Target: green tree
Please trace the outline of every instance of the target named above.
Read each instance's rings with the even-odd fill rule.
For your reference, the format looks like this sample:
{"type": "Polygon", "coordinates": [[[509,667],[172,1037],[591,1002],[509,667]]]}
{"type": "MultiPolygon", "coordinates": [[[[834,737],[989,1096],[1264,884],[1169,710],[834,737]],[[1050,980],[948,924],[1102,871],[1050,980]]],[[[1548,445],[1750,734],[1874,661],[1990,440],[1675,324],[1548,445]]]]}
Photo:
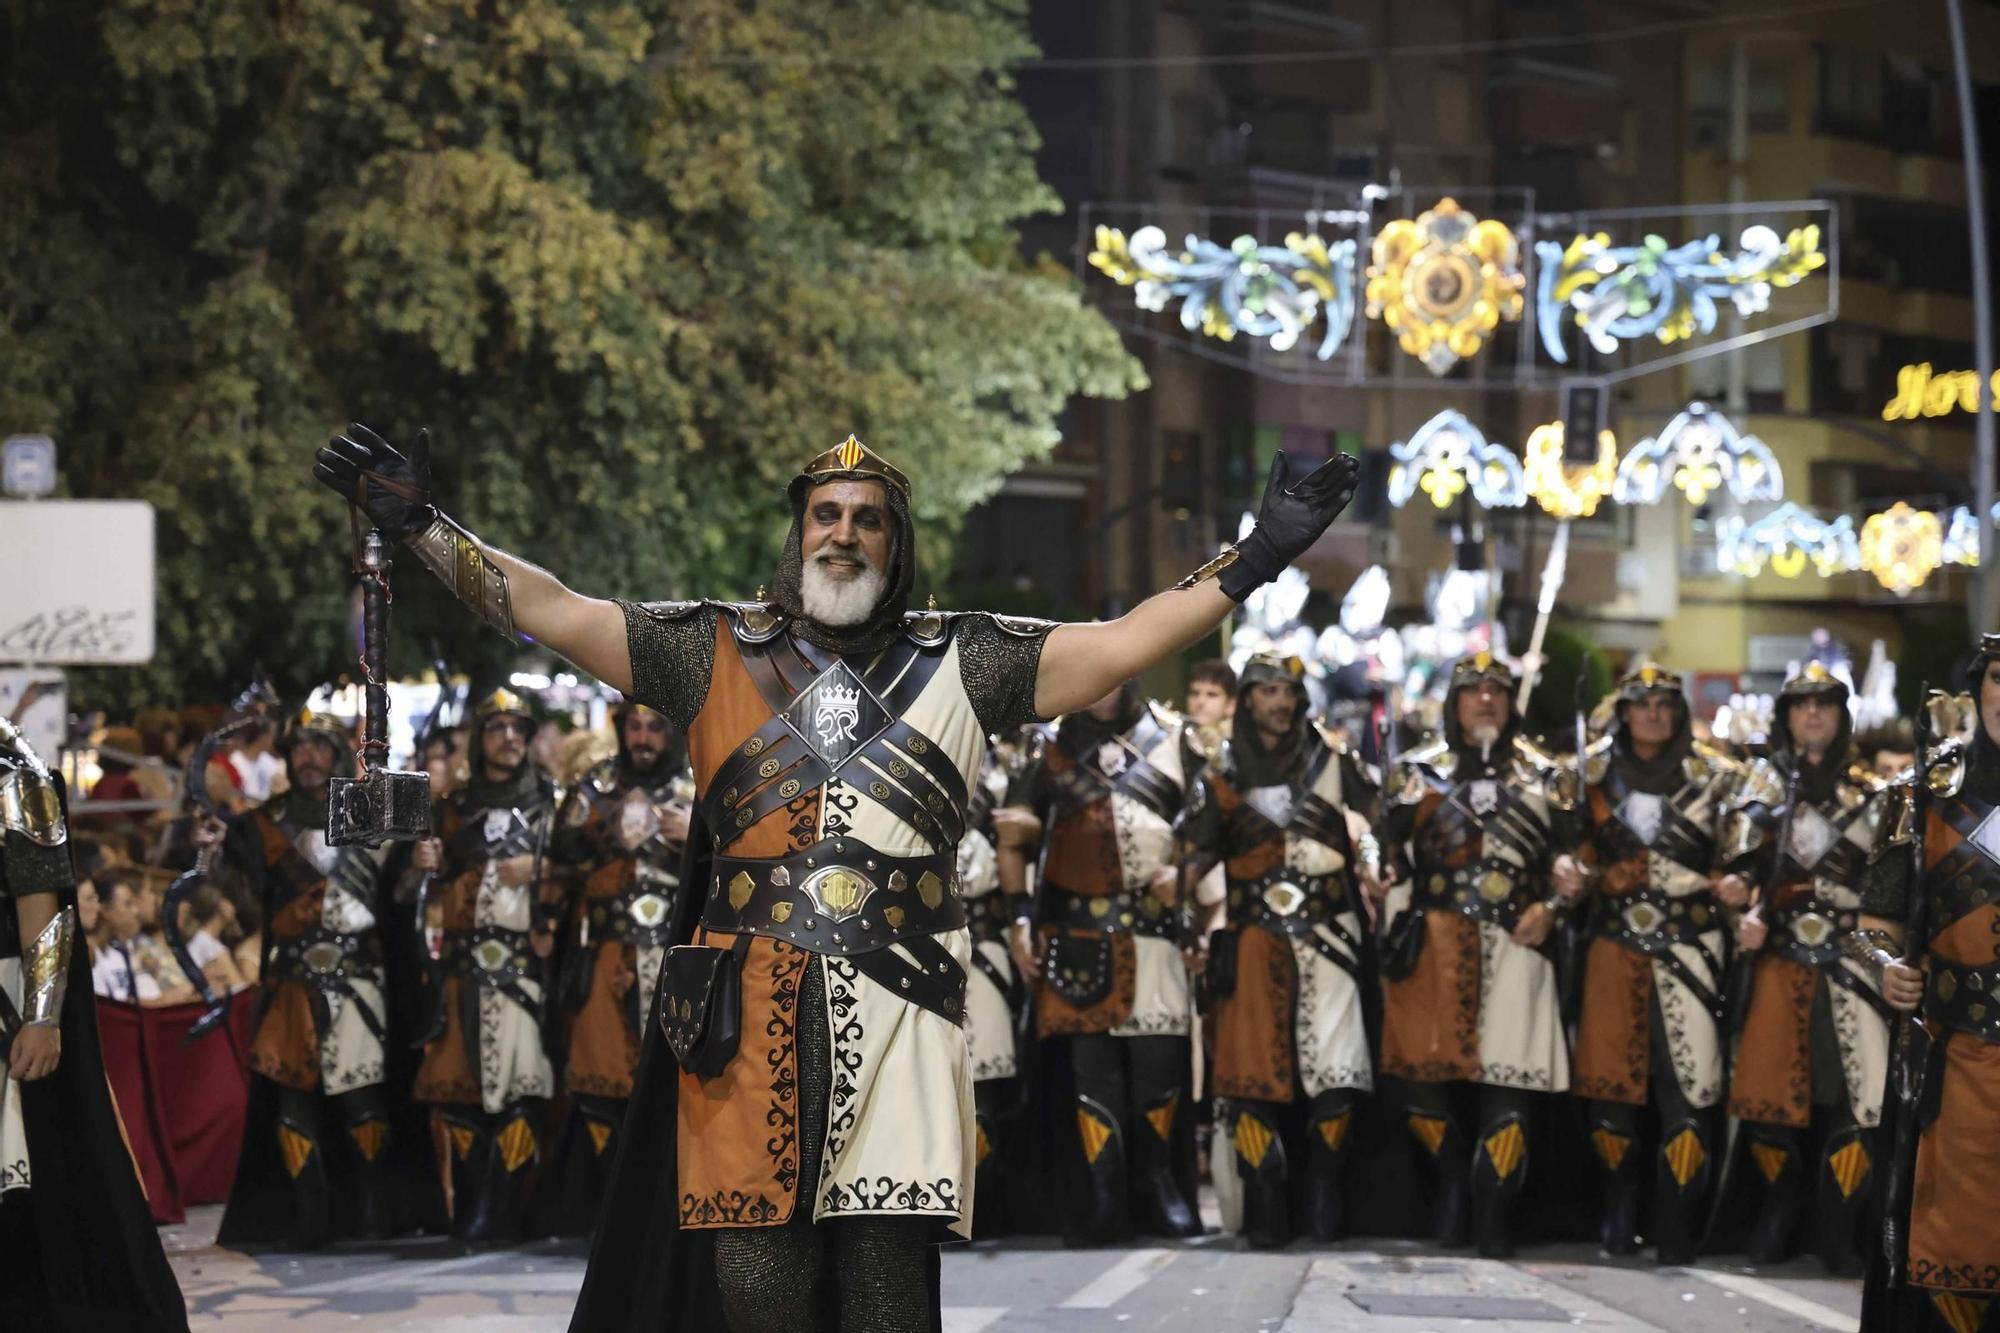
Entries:
{"type": "MultiPolygon", "coordinates": [[[[294,689],[352,664],[347,518],[307,477],[311,451],[346,419],[365,420],[396,440],[433,428],[441,498],[470,528],[599,594],[747,596],[768,572],[783,522],[779,488],[802,460],[855,431],[912,474],[934,578],[957,520],[1011,469],[1053,448],[1056,415],[1070,394],[1118,396],[1143,376],[1064,271],[1019,257],[1015,223],[1058,202],[1033,174],[1034,134],[1005,69],[1030,54],[1022,0],[144,0],[25,0],[9,7],[0,178],[0,425],[57,436],[70,494],[144,497],[160,509],[159,654],[148,669],[87,674],[83,692],[112,706],[232,693],[255,657],[294,689]]],[[[435,634],[460,666],[492,666],[506,652],[404,560],[399,585],[400,666],[435,634]]]]}

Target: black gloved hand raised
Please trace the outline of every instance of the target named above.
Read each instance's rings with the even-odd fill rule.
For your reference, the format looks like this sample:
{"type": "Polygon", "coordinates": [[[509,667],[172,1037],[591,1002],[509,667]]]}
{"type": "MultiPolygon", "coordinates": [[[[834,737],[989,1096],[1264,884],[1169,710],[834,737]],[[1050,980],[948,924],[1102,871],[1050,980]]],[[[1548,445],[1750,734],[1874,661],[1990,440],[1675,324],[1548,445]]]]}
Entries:
{"type": "Polygon", "coordinates": [[[431,501],[431,485],[428,429],[419,431],[406,456],[365,426],[352,422],[344,432],[317,453],[313,476],[359,509],[391,539],[407,538],[427,527],[438,514],[431,501]]]}
{"type": "Polygon", "coordinates": [[[1352,499],[1358,481],[1359,461],[1351,455],[1338,454],[1297,482],[1290,481],[1290,464],[1282,449],[1276,454],[1252,532],[1237,544],[1237,558],[1218,574],[1218,587],[1234,601],[1240,602],[1254,590],[1275,578],[1311,546],[1352,499]]]}

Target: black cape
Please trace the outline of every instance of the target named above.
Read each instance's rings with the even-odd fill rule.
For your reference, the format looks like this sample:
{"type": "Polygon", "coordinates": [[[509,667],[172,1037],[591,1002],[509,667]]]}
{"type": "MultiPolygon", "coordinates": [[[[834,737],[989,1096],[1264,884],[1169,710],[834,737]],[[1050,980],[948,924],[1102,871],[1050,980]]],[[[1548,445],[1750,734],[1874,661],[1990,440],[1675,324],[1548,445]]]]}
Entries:
{"type": "MultiPolygon", "coordinates": [[[[570,1326],[571,1333],[710,1333],[727,1327],[713,1265],[711,1239],[705,1231],[680,1231],[677,1161],[678,1066],[653,1015],[649,1014],[633,1094],[627,1106],[610,1185],[593,1235],[587,1271],[570,1326]]],[[[698,818],[692,823],[681,883],[689,890],[678,894],[669,937],[675,945],[691,941],[700,919],[711,862],[712,836],[698,818]]],[[[932,1333],[942,1333],[938,1249],[928,1248],[932,1333]]]]}
{"type": "MultiPolygon", "coordinates": [[[[39,1250],[41,1281],[23,1280],[15,1253],[0,1259],[0,1328],[30,1333],[52,1330],[98,1333],[107,1329],[144,1333],[187,1330],[185,1303],[165,1256],[110,1097],[98,1035],[88,945],[80,929],[75,934],[61,1023],[62,1053],[54,1075],[18,1085],[33,1174],[33,1187],[0,1197],[7,1211],[26,1207],[39,1250]]],[[[74,888],[59,893],[63,905],[75,909],[74,888]]],[[[0,894],[0,910],[13,911],[13,901],[0,894]]]]}

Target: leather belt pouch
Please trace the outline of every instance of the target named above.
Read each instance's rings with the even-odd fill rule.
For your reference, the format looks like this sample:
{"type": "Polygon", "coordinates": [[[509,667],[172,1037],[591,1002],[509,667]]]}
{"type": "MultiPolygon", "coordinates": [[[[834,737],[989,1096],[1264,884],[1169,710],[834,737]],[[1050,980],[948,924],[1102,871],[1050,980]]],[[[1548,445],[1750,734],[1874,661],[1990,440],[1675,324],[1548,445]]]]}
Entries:
{"type": "Polygon", "coordinates": [[[685,945],[669,948],[664,957],[659,987],[661,1028],[681,1068],[704,1079],[718,1076],[734,1056],[740,1040],[741,1010],[741,968],[751,937],[741,935],[730,949],[704,945],[685,945]]]}

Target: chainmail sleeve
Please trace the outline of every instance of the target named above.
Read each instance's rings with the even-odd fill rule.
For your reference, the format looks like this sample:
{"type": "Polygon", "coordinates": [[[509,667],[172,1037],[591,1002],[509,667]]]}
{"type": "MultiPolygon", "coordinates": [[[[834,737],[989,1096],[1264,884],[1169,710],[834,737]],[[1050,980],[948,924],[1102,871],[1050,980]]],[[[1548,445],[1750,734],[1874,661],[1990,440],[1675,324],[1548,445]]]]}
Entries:
{"type": "Polygon", "coordinates": [[[4,836],[4,853],[0,853],[0,885],[17,898],[43,893],[56,893],[72,887],[74,880],[67,842],[53,846],[46,846],[10,829],[4,836]]]}
{"type": "Polygon", "coordinates": [[[712,675],[718,613],[714,607],[701,603],[641,603],[619,600],[626,619],[634,699],[659,712],[683,732],[690,726],[706,699],[712,675]]]}
{"type": "Polygon", "coordinates": [[[990,734],[1007,731],[1020,725],[1045,721],[1033,708],[1041,652],[1054,622],[973,613],[960,619],[956,632],[961,679],[983,730],[990,734]]]}

